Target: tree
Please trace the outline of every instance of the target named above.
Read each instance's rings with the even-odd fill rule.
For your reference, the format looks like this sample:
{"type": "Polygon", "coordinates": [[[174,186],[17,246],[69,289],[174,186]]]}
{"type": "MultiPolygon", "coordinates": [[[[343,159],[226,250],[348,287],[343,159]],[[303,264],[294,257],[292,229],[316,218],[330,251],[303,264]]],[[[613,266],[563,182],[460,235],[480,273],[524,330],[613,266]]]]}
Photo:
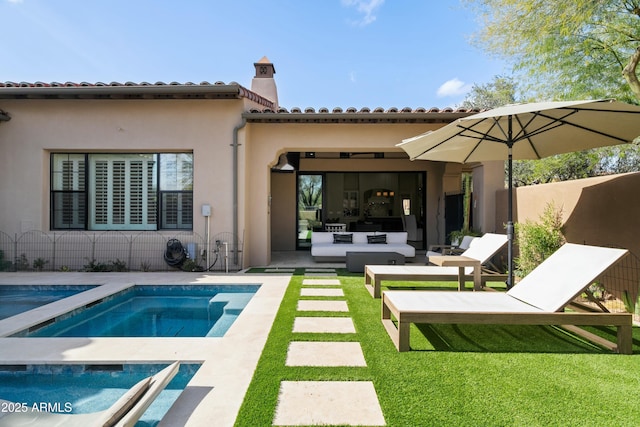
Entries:
{"type": "Polygon", "coordinates": [[[503,76],[495,76],[493,81],[482,85],[474,83],[470,91],[465,98],[461,106],[462,108],[483,110],[484,109],[489,109],[517,102],[517,95],[518,88],[513,77],[503,76]]]}
{"type": "Polygon", "coordinates": [[[607,147],[600,149],[601,156],[598,168],[599,175],[640,171],[640,146],[637,144],[626,144],[617,146],[607,147]]]}
{"type": "Polygon", "coordinates": [[[322,179],[321,175],[299,175],[299,203],[302,208],[316,208],[322,206],[322,179]]]}
{"type": "Polygon", "coordinates": [[[640,103],[640,82],[638,78],[638,65],[640,61],[640,0],[462,0],[477,12],[481,20],[481,27],[474,41],[489,52],[513,63],[514,69],[527,77],[527,92],[538,98],[547,99],[568,99],[612,97],[629,102],[640,103]]]}
{"type": "MultiPolygon", "coordinates": [[[[603,175],[640,171],[640,144],[624,144],[618,146],[614,146],[563,154],[538,160],[520,160],[513,163],[514,186],[521,186],[584,178],[603,175]]],[[[471,90],[461,105],[465,108],[484,110],[511,103],[523,101],[519,94],[519,86],[514,77],[495,76],[492,82],[484,84],[474,84],[471,90]]]]}

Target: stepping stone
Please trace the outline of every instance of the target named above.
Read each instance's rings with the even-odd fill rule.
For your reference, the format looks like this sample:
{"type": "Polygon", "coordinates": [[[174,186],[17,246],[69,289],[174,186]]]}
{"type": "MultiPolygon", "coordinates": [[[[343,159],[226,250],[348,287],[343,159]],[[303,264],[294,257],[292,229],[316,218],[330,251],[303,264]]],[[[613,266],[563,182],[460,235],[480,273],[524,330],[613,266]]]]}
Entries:
{"type": "Polygon", "coordinates": [[[386,425],[373,383],[369,381],[282,381],[280,386],[279,399],[272,425],[283,426],[342,425],[373,426],[382,426],[386,425]]]}
{"type": "Polygon", "coordinates": [[[333,272],[323,272],[325,273],[319,272],[305,272],[303,276],[310,277],[336,277],[337,275],[337,273],[333,272]]]}
{"type": "Polygon", "coordinates": [[[329,285],[333,286],[337,285],[337,286],[341,285],[340,280],[338,279],[303,279],[302,285],[314,286],[321,285],[329,285]]]}
{"type": "Polygon", "coordinates": [[[298,311],[315,311],[338,312],[349,312],[348,307],[346,301],[314,300],[299,300],[297,308],[298,311]]]}
{"type": "Polygon", "coordinates": [[[306,271],[305,272],[327,273],[334,273],[337,271],[333,268],[308,268],[304,270],[306,271]]]}
{"type": "Polygon", "coordinates": [[[293,268],[268,268],[264,270],[264,271],[268,273],[291,273],[295,272],[295,269],[293,268]]]}
{"type": "Polygon", "coordinates": [[[341,297],[345,295],[342,289],[330,288],[301,288],[301,296],[316,296],[337,297],[341,297]]]}
{"type": "Polygon", "coordinates": [[[345,366],[356,367],[367,367],[366,362],[359,342],[322,342],[300,341],[294,341],[289,343],[289,348],[287,353],[286,366],[304,366],[327,367],[341,367],[345,366]]]}
{"type": "Polygon", "coordinates": [[[356,332],[353,320],[349,317],[296,317],[294,321],[293,330],[294,333],[354,333],[356,332]]]}

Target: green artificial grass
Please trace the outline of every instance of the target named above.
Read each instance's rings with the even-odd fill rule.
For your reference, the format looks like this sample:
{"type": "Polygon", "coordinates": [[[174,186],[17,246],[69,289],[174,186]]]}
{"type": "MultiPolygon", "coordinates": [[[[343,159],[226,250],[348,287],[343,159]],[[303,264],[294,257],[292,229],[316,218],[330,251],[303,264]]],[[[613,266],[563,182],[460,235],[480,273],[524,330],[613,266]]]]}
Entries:
{"type": "MultiPolygon", "coordinates": [[[[338,271],[350,313],[304,312],[303,316],[352,316],[357,334],[293,334],[292,329],[297,305],[300,295],[303,277],[296,275],[292,277],[237,419],[235,426],[270,426],[274,417],[281,380],[364,380],[373,382],[388,426],[453,426],[466,425],[489,426],[640,426],[640,411],[637,406],[640,399],[640,328],[634,328],[634,355],[628,356],[614,354],[556,327],[509,325],[411,325],[411,352],[398,353],[380,322],[380,300],[371,298],[364,286],[363,276],[338,271]],[[361,343],[368,367],[352,368],[285,367],[288,343],[295,340],[356,341],[361,343]]],[[[600,328],[592,331],[611,338],[616,335],[612,329],[600,328]]],[[[431,283],[419,287],[455,288],[456,284],[431,283]]]]}

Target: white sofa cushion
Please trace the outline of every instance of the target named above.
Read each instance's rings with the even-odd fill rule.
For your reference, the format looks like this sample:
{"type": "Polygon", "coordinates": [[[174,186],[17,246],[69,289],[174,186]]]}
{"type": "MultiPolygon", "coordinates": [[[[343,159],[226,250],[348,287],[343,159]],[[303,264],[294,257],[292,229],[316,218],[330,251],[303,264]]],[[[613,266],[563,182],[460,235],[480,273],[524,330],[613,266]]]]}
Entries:
{"type": "Polygon", "coordinates": [[[312,256],[317,257],[346,257],[346,252],[396,252],[408,257],[415,257],[415,248],[407,243],[407,232],[347,232],[340,233],[326,232],[312,232],[311,239],[312,246],[311,251],[312,256]],[[353,243],[334,243],[334,234],[351,234],[353,243]],[[386,235],[386,243],[368,243],[368,236],[375,236],[386,235]]]}

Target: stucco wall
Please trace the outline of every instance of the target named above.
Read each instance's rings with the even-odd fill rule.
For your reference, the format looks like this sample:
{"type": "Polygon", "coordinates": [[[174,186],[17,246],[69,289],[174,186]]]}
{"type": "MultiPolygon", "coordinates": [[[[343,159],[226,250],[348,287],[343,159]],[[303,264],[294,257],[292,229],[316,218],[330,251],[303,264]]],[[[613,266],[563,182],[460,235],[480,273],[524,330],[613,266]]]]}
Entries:
{"type": "Polygon", "coordinates": [[[495,189],[504,187],[505,178],[503,161],[488,161],[473,167],[473,198],[471,202],[471,208],[473,212],[473,223],[472,228],[484,232],[496,232],[500,233],[504,232],[503,226],[496,228],[496,193],[495,189]]]}
{"type": "Polygon", "coordinates": [[[194,232],[203,235],[205,230],[205,220],[199,208],[204,203],[212,205],[211,234],[232,231],[232,147],[233,128],[240,120],[240,115],[244,108],[243,102],[238,100],[221,101],[203,100],[2,100],[2,108],[10,113],[12,120],[0,126],[0,144],[3,154],[0,160],[0,230],[11,234],[32,229],[49,230],[49,153],[54,151],[101,152],[123,152],[194,151],[194,232]]]}
{"type": "MultiPolygon", "coordinates": [[[[576,180],[516,188],[514,203],[514,222],[536,221],[549,202],[553,201],[556,207],[561,208],[563,213],[565,236],[569,242],[595,245],[614,246],[628,249],[637,256],[640,256],[640,222],[636,219],[640,218],[640,172],[576,180]]],[[[506,204],[507,194],[505,190],[497,192],[496,217],[496,229],[506,222],[506,204]]]]}

